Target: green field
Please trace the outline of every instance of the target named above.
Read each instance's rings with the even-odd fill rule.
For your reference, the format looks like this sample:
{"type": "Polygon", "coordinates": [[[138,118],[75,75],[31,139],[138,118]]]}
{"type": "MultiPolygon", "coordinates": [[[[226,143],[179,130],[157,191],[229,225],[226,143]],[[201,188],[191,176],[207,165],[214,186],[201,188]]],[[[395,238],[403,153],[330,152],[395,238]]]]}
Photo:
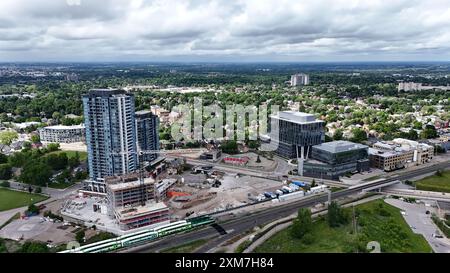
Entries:
{"type": "Polygon", "coordinates": [[[16,208],[28,206],[28,205],[46,200],[49,197],[43,196],[45,195],[32,194],[4,189],[0,188],[0,211],[4,211],[16,208]]]}
{"type": "MultiPolygon", "coordinates": [[[[48,154],[55,154],[66,153],[67,157],[70,158],[75,157],[76,153],[76,151],[55,151],[48,154]]],[[[78,152],[78,153],[80,157],[80,161],[82,162],[86,160],[87,160],[87,152],[78,152]]]]}
{"type": "Polygon", "coordinates": [[[55,183],[50,183],[48,184],[49,188],[58,189],[65,189],[74,185],[76,183],[59,183],[53,182],[55,183]]]}
{"type": "Polygon", "coordinates": [[[444,171],[441,176],[436,175],[425,178],[416,182],[415,184],[417,189],[420,190],[428,191],[445,192],[450,192],[450,171],[444,171]]]}
{"type": "Polygon", "coordinates": [[[163,253],[191,253],[201,246],[205,244],[208,241],[204,239],[200,240],[199,240],[188,243],[180,246],[164,250],[163,253]]]}
{"type": "Polygon", "coordinates": [[[428,253],[433,251],[426,241],[421,235],[414,234],[401,215],[400,211],[396,208],[385,203],[381,200],[376,200],[356,207],[357,222],[358,224],[357,233],[355,233],[351,222],[347,225],[336,228],[330,228],[325,217],[320,217],[314,222],[311,234],[313,239],[309,242],[304,242],[291,236],[289,228],[279,232],[261,245],[254,251],[257,253],[338,253],[361,252],[366,251],[367,242],[376,241],[380,243],[382,252],[396,253],[400,252],[410,253],[423,252],[428,253]]]}

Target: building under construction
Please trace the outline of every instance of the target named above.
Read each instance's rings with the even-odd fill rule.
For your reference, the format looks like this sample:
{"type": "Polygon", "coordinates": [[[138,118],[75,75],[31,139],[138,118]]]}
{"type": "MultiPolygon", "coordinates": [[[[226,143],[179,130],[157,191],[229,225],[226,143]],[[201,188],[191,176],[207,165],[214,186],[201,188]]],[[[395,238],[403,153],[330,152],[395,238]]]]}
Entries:
{"type": "Polygon", "coordinates": [[[128,175],[108,177],[105,180],[109,211],[109,215],[117,220],[121,229],[126,230],[147,226],[154,226],[161,224],[168,223],[170,218],[168,207],[163,203],[158,203],[158,194],[155,190],[156,184],[154,178],[144,178],[142,182],[139,177],[139,173],[126,174],[128,175]]]}

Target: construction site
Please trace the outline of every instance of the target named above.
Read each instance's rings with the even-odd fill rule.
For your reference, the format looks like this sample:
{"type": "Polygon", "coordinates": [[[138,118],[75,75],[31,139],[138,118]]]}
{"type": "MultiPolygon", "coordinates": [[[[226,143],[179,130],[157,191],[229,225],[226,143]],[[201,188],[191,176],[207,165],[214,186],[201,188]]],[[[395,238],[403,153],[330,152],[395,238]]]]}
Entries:
{"type": "Polygon", "coordinates": [[[155,177],[151,172],[142,174],[137,172],[121,176],[105,177],[104,182],[106,193],[93,193],[82,191],[70,197],[62,204],[60,213],[70,219],[89,226],[95,226],[102,230],[119,234],[124,234],[136,229],[153,227],[189,217],[193,217],[225,210],[262,200],[264,192],[276,190],[283,186],[282,182],[257,177],[247,176],[238,173],[232,174],[216,170],[211,166],[190,166],[179,160],[174,160],[166,163],[165,170],[155,177]]]}

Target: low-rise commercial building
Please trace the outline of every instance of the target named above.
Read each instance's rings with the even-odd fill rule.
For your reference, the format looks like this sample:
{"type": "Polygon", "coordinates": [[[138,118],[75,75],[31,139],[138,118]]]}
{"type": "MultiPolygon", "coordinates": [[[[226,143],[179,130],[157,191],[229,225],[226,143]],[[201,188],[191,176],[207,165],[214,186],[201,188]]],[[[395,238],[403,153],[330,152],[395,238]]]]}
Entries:
{"type": "Polygon", "coordinates": [[[220,158],[222,154],[221,150],[215,149],[214,150],[210,150],[205,152],[201,155],[200,154],[200,159],[205,160],[209,160],[216,161],[220,158]]]}
{"type": "Polygon", "coordinates": [[[85,125],[66,126],[62,125],[58,125],[56,126],[51,126],[45,127],[39,130],[40,139],[42,142],[55,143],[70,143],[85,142],[85,125]]]}
{"type": "Polygon", "coordinates": [[[391,141],[383,142],[378,142],[373,145],[373,148],[369,149],[369,159],[372,167],[381,169],[385,171],[391,171],[412,166],[423,164],[430,161],[434,156],[434,147],[424,143],[399,138],[391,141]]]}

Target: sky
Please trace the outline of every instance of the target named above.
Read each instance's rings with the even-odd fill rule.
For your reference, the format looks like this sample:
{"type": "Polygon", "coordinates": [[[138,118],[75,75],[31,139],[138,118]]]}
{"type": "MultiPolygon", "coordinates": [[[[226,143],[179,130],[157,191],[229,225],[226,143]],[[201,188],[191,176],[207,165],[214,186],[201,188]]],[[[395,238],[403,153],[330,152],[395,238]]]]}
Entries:
{"type": "Polygon", "coordinates": [[[248,61],[287,61],[291,62],[318,61],[450,61],[450,0],[259,0],[62,0],[0,0],[0,62],[63,61],[227,61],[235,62],[248,61]]]}

